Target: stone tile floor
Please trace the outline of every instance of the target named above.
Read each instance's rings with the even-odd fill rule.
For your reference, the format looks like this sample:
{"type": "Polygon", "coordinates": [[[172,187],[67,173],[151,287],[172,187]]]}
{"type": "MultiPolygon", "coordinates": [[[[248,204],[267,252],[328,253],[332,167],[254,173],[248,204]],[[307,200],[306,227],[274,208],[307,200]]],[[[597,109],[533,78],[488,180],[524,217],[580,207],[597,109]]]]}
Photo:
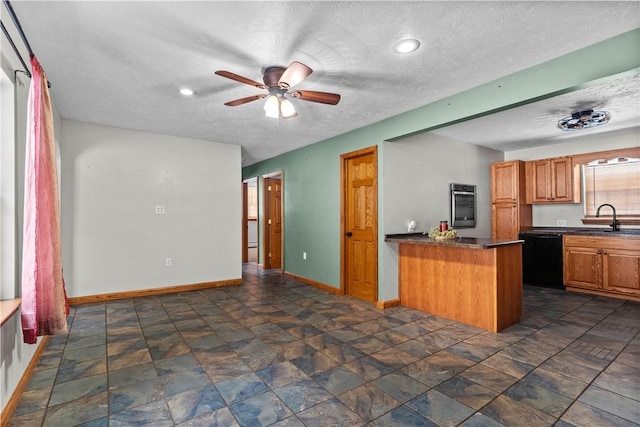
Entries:
{"type": "Polygon", "coordinates": [[[520,323],[497,334],[403,307],[381,310],[356,299],[335,295],[247,264],[244,269],[245,284],[238,286],[131,299],[71,307],[69,334],[52,337],[9,424],[13,426],[288,426],[588,426],[640,426],[640,303],[525,286],[525,312],[520,323]]]}

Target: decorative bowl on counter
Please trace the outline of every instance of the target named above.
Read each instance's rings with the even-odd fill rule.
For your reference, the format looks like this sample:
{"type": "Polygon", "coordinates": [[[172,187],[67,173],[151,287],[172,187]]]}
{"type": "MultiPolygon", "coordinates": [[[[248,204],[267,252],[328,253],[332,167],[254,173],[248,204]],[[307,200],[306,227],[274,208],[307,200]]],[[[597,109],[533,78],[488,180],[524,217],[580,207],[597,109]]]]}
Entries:
{"type": "Polygon", "coordinates": [[[453,239],[457,238],[457,231],[453,229],[449,229],[445,231],[440,231],[438,227],[435,227],[424,233],[424,234],[428,234],[429,237],[438,240],[446,240],[453,239]]]}
{"type": "Polygon", "coordinates": [[[452,235],[448,236],[440,236],[432,237],[436,240],[449,240],[457,238],[457,236],[455,235],[452,235]]]}

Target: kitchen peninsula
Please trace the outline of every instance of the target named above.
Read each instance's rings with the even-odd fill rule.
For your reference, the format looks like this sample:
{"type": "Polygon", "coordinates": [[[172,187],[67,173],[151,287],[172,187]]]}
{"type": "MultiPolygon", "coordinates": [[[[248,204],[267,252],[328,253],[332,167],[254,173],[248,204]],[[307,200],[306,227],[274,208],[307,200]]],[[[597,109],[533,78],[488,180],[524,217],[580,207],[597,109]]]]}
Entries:
{"type": "Polygon", "coordinates": [[[512,240],[481,238],[458,238],[447,240],[435,240],[421,233],[410,233],[406,234],[390,234],[385,237],[385,241],[399,243],[399,293],[401,305],[423,311],[495,332],[502,330],[518,322],[522,311],[522,240],[512,240]]]}

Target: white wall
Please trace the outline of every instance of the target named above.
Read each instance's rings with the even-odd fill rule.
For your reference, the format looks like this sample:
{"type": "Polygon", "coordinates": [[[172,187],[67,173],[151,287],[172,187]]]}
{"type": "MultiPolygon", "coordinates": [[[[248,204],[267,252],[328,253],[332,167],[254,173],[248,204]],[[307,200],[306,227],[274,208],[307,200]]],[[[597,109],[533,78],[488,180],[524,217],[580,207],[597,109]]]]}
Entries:
{"type": "MultiPolygon", "coordinates": [[[[425,133],[392,143],[388,142],[383,143],[382,202],[384,217],[382,221],[383,234],[406,233],[408,220],[417,221],[416,231],[424,231],[439,224],[439,220],[449,220],[449,184],[452,182],[477,185],[477,227],[457,230],[462,237],[491,237],[490,198],[490,164],[504,160],[504,153],[429,133],[425,133]]],[[[383,283],[380,289],[379,301],[398,298],[397,244],[383,242],[383,283]]]]}
{"type": "MultiPolygon", "coordinates": [[[[570,139],[565,142],[533,148],[507,152],[505,154],[505,160],[512,160],[516,159],[529,160],[595,152],[640,146],[640,127],[617,132],[588,134],[570,139]]],[[[545,226],[556,227],[558,219],[566,219],[568,227],[585,227],[581,220],[584,216],[584,205],[582,196],[580,204],[533,205],[533,226],[541,227],[545,226]]],[[[600,226],[606,229],[607,226],[600,226]]]]}
{"type": "Polygon", "coordinates": [[[61,144],[63,172],[62,177],[62,218],[64,274],[69,297],[75,297],[241,278],[241,163],[239,146],[128,130],[63,120],[61,144]],[[154,207],[164,205],[166,214],[156,216],[154,207]],[[165,258],[172,258],[172,267],[165,267],[165,258]]]}

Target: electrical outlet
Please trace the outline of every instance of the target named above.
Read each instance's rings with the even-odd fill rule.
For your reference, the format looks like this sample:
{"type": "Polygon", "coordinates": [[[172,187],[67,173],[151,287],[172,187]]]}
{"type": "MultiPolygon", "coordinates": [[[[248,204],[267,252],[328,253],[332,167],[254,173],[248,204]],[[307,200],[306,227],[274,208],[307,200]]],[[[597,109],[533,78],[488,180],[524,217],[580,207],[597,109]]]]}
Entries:
{"type": "Polygon", "coordinates": [[[159,205],[155,206],[155,214],[165,214],[165,206],[163,205],[159,205]]]}
{"type": "Polygon", "coordinates": [[[166,258],[165,261],[165,266],[167,267],[171,267],[172,265],[172,259],[170,258],[166,258]]]}
{"type": "Polygon", "coordinates": [[[306,260],[307,258],[307,253],[305,252],[303,252],[303,260],[306,260]]]}
{"type": "Polygon", "coordinates": [[[566,227],[567,225],[567,223],[565,219],[558,219],[557,222],[557,226],[560,227],[566,227]]]}

